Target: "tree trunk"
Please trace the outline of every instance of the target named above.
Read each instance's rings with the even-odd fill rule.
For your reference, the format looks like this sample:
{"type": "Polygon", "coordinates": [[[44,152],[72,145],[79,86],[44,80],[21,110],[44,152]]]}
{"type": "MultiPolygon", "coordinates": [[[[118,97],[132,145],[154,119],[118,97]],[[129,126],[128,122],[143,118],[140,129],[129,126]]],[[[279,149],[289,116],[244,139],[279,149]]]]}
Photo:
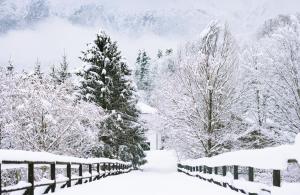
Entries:
{"type": "MultiPolygon", "coordinates": [[[[257,108],[258,122],[260,128],[262,125],[261,109],[260,106],[260,96],[259,95],[260,91],[258,89],[256,92],[257,104],[257,108]]],[[[259,130],[260,132],[260,129],[259,130]]]]}
{"type": "Polygon", "coordinates": [[[210,151],[212,147],[212,143],[211,136],[213,131],[212,126],[212,104],[213,106],[212,97],[212,91],[213,90],[209,89],[208,106],[208,128],[207,130],[209,138],[208,139],[207,152],[207,156],[210,157],[212,156],[211,151],[210,151]]]}

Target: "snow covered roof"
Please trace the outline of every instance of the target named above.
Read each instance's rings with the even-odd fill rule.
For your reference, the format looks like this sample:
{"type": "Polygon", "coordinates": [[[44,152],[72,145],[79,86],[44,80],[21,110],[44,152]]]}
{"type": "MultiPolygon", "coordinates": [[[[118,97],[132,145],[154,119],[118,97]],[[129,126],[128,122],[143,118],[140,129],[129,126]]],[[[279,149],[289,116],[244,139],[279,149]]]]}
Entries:
{"type": "Polygon", "coordinates": [[[157,113],[157,109],[150,106],[142,102],[138,102],[137,104],[137,108],[142,112],[140,113],[147,114],[153,114],[157,113]]]}

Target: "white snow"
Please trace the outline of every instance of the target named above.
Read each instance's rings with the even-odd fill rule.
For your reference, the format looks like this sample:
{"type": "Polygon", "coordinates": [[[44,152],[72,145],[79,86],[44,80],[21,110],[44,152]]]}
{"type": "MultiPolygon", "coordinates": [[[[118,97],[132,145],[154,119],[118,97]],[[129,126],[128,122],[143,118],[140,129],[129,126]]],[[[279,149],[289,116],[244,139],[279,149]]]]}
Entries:
{"type": "Polygon", "coordinates": [[[243,150],[232,152],[225,153],[209,158],[202,158],[194,160],[187,160],[181,163],[184,165],[198,166],[202,165],[206,165],[212,167],[223,166],[227,165],[228,166],[235,165],[247,167],[252,167],[264,169],[275,169],[284,170],[287,168],[289,159],[295,159],[300,163],[300,145],[298,142],[300,136],[298,134],[294,145],[286,145],[261,149],[243,150]],[[269,160],[272,159],[272,161],[269,160]]]}
{"type": "Polygon", "coordinates": [[[157,109],[150,106],[142,102],[138,102],[137,104],[137,108],[144,114],[153,114],[157,113],[157,109]]]}
{"type": "Polygon", "coordinates": [[[84,194],[93,195],[103,194],[118,195],[122,194],[125,195],[187,195],[197,195],[201,194],[208,195],[237,195],[241,194],[231,190],[191,177],[185,175],[181,173],[176,172],[176,167],[177,159],[173,151],[155,151],[147,153],[148,165],[145,165],[143,171],[135,171],[125,174],[113,177],[108,177],[104,179],[90,183],[76,186],[53,193],[56,195],[80,195],[84,194]]]}
{"type": "MultiPolygon", "coordinates": [[[[230,152],[222,154],[209,158],[202,158],[194,160],[187,160],[181,163],[183,165],[198,166],[205,165],[211,167],[218,167],[226,165],[228,166],[237,165],[247,167],[251,167],[265,169],[278,169],[283,170],[287,169],[289,159],[295,159],[300,163],[300,133],[296,137],[294,145],[286,145],[261,149],[251,150],[242,150],[234,152],[230,152]]],[[[250,182],[243,179],[234,180],[232,174],[228,171],[225,177],[219,175],[211,174],[205,174],[201,172],[191,172],[184,169],[180,169],[183,171],[195,176],[199,175],[200,176],[207,179],[212,179],[215,181],[227,183],[239,189],[243,189],[247,192],[261,194],[261,189],[266,189],[270,191],[272,195],[275,194],[275,195],[279,194],[290,195],[300,194],[300,183],[287,183],[283,182],[281,187],[272,187],[265,184],[254,182],[250,182]]]]}
{"type": "Polygon", "coordinates": [[[122,118],[120,114],[118,114],[117,117],[117,121],[122,121],[122,118]]]}
{"type": "Polygon", "coordinates": [[[262,183],[255,182],[251,182],[244,180],[246,179],[241,178],[238,180],[234,180],[234,179],[233,175],[229,172],[227,172],[225,177],[220,175],[211,174],[200,172],[192,172],[182,169],[180,169],[184,172],[188,173],[193,176],[200,176],[206,179],[212,179],[215,181],[217,181],[223,183],[227,183],[235,187],[236,188],[241,189],[247,192],[255,193],[259,194],[261,191],[261,189],[266,189],[270,190],[270,186],[267,185],[262,183]]]}
{"type": "MultiPolygon", "coordinates": [[[[262,195],[265,193],[262,189],[270,191],[272,195],[293,195],[300,194],[300,184],[298,183],[287,183],[283,182],[281,187],[269,186],[266,184],[255,182],[249,182],[242,178],[238,180],[234,180],[233,175],[229,172],[228,171],[225,177],[220,175],[210,174],[207,173],[205,174],[201,172],[192,172],[182,169],[181,170],[188,173],[193,176],[197,176],[198,175],[204,178],[209,179],[223,183],[227,183],[235,187],[236,188],[245,190],[247,192],[256,193],[260,195],[262,195]]],[[[270,195],[271,194],[266,192],[266,194],[270,195]]]]}
{"type": "MultiPolygon", "coordinates": [[[[112,159],[104,158],[79,158],[67,156],[57,155],[45,152],[36,152],[17,150],[0,150],[0,160],[1,162],[6,160],[9,161],[35,161],[54,162],[58,161],[63,162],[67,162],[88,163],[113,163],[126,164],[130,164],[130,163],[112,159]]],[[[4,166],[3,165],[2,169],[6,167],[4,166]]],[[[10,167],[9,165],[8,168],[10,167]]]]}
{"type": "Polygon", "coordinates": [[[2,190],[12,190],[17,188],[21,188],[30,187],[31,185],[32,184],[24,181],[20,181],[19,183],[18,181],[18,184],[10,186],[5,187],[4,186],[2,190]]]}
{"type": "Polygon", "coordinates": [[[300,193],[300,184],[298,183],[283,183],[282,187],[278,188],[280,187],[274,187],[271,189],[272,193],[272,195],[299,195],[300,193]]]}
{"type": "Polygon", "coordinates": [[[146,154],[148,163],[141,167],[144,171],[145,172],[176,172],[177,168],[177,161],[178,161],[176,157],[175,151],[165,151],[163,152],[159,150],[156,150],[152,151],[148,151],[146,154]]]}

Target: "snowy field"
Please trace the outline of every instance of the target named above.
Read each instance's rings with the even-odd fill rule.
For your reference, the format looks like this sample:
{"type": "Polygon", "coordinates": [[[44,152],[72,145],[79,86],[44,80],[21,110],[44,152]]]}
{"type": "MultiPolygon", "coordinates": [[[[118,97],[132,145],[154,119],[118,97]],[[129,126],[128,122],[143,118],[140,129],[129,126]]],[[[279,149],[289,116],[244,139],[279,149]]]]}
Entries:
{"type": "Polygon", "coordinates": [[[201,194],[206,195],[237,195],[238,193],[195,178],[187,176],[184,174],[176,172],[176,165],[177,161],[174,151],[153,151],[147,153],[147,157],[148,163],[143,167],[143,171],[133,171],[130,173],[122,175],[109,177],[101,180],[79,186],[76,186],[53,194],[58,195],[97,195],[101,194],[118,195],[122,194],[127,195],[193,195],[197,195],[201,194]]]}

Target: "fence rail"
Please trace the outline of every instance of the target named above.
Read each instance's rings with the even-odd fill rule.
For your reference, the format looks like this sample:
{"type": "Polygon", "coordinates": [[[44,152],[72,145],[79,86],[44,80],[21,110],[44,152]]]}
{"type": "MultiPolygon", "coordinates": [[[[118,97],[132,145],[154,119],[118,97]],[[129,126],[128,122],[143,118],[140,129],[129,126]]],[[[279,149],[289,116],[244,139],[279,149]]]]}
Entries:
{"type": "MultiPolygon", "coordinates": [[[[219,185],[219,186],[228,187],[232,190],[243,193],[243,194],[256,195],[259,193],[255,192],[250,192],[244,189],[242,189],[234,185],[226,180],[221,180],[223,179],[218,180],[210,176],[216,175],[226,177],[227,174],[229,169],[233,167],[233,179],[238,181],[239,177],[239,169],[240,167],[236,165],[232,166],[211,167],[207,165],[192,166],[188,165],[184,165],[179,163],[177,166],[178,168],[178,172],[182,172],[190,176],[194,176],[206,181],[219,185]]],[[[281,170],[272,170],[272,180],[273,186],[280,187],[281,185],[281,170]]],[[[248,181],[253,183],[254,179],[255,167],[242,167],[247,169],[246,173],[248,177],[248,181]]],[[[289,162],[287,163],[298,163],[296,159],[291,159],[287,161],[289,162]]],[[[268,189],[264,189],[264,188],[260,190],[271,193],[272,192],[268,189]]]]}
{"type": "Polygon", "coordinates": [[[25,190],[24,194],[29,195],[35,195],[35,189],[38,187],[47,186],[43,194],[46,194],[50,192],[55,192],[58,187],[58,184],[61,184],[60,188],[71,187],[73,182],[76,181],[74,185],[78,185],[89,182],[95,181],[108,176],[121,174],[126,173],[132,170],[132,165],[127,163],[113,162],[96,162],[90,163],[59,161],[17,161],[3,160],[0,164],[0,195],[16,191],[25,190]],[[2,187],[3,175],[3,167],[8,165],[24,165],[27,169],[27,182],[23,185],[19,185],[2,187]],[[41,168],[41,166],[49,166],[50,179],[45,182],[36,182],[35,177],[35,170],[41,168]],[[64,166],[66,177],[62,179],[58,179],[57,174],[57,169],[62,169],[61,166],[64,166]],[[83,175],[83,169],[84,165],[88,170],[88,174],[83,175]],[[78,175],[72,175],[72,170],[75,170],[78,175]]]}

